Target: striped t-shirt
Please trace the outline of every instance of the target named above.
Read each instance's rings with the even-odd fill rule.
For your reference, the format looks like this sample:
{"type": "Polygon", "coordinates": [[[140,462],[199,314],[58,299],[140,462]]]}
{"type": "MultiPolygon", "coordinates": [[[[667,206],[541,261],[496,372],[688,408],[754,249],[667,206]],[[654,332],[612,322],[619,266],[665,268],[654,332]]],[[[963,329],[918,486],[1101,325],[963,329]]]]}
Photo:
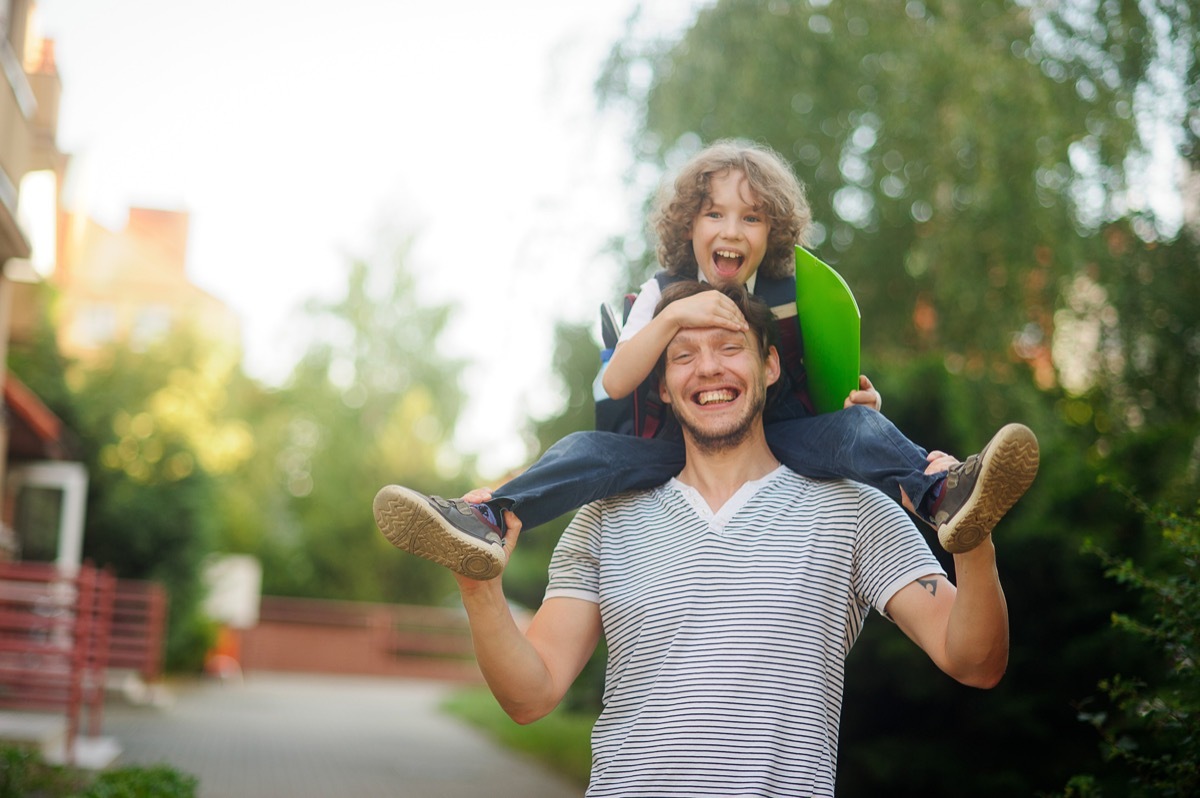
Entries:
{"type": "Polygon", "coordinates": [[[593,764],[587,796],[833,796],[845,658],[872,606],[881,612],[895,592],[921,576],[944,573],[925,541],[899,506],[872,488],[845,481],[814,481],[781,467],[760,480],[747,484],[714,515],[695,490],[676,480],[649,491],[630,492],[591,504],[580,510],[553,552],[547,597],[579,597],[599,604],[608,651],[603,710],[592,732],[593,764]]]}

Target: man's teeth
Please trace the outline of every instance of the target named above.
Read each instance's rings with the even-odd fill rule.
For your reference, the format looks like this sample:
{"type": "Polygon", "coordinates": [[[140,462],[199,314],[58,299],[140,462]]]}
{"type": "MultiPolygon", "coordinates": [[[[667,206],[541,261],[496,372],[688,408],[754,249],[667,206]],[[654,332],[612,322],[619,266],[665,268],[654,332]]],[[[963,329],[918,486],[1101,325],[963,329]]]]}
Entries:
{"type": "Polygon", "coordinates": [[[714,390],[701,392],[697,395],[697,400],[700,405],[705,405],[717,402],[730,402],[735,399],[735,395],[733,391],[729,390],[714,390]]]}

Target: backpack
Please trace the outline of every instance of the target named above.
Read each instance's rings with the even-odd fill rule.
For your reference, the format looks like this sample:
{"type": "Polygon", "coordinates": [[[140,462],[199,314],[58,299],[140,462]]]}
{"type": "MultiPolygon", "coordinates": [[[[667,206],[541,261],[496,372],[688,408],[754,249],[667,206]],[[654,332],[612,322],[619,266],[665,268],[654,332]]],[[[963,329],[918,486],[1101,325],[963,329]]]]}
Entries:
{"type": "MultiPolygon", "coordinates": [[[[636,435],[640,437],[654,437],[675,424],[673,413],[660,399],[656,374],[652,374],[631,394],[621,399],[611,399],[601,385],[604,371],[619,339],[621,326],[627,319],[637,295],[631,293],[624,296],[622,320],[618,323],[610,306],[602,304],[600,309],[603,346],[599,371],[593,383],[596,430],[636,435]]],[[[795,311],[795,277],[771,279],[760,275],[756,282],[754,294],[768,302],[775,313],[780,333],[779,349],[783,371],[780,388],[791,392],[802,402],[811,414],[815,414],[807,389],[807,379],[803,364],[803,341],[795,311]]],[[[668,275],[664,270],[654,276],[660,288],[687,278],[668,275]]]]}
{"type": "Polygon", "coordinates": [[[611,307],[603,302],[600,308],[603,349],[600,354],[600,367],[593,384],[593,395],[595,410],[595,430],[651,437],[660,425],[657,421],[648,423],[648,418],[661,416],[661,407],[653,411],[647,407],[648,395],[652,389],[657,396],[657,381],[653,374],[631,394],[621,399],[611,399],[603,388],[602,379],[609,360],[620,337],[621,328],[626,321],[637,295],[626,294],[623,301],[623,310],[621,321],[617,321],[611,307]],[[648,426],[652,429],[649,434],[644,434],[648,426]],[[638,413],[639,406],[643,411],[638,413]]]}

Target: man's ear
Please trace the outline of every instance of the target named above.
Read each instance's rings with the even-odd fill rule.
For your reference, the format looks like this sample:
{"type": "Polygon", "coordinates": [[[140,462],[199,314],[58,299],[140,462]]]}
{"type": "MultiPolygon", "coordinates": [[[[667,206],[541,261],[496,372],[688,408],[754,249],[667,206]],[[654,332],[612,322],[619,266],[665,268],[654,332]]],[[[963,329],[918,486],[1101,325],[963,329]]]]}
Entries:
{"type": "Polygon", "coordinates": [[[665,380],[659,378],[657,382],[660,401],[667,405],[671,405],[671,401],[665,385],[665,380]]]}
{"type": "Polygon", "coordinates": [[[766,376],[766,384],[769,386],[777,382],[781,373],[780,359],[777,350],[775,346],[769,346],[768,353],[764,365],[766,376]]]}

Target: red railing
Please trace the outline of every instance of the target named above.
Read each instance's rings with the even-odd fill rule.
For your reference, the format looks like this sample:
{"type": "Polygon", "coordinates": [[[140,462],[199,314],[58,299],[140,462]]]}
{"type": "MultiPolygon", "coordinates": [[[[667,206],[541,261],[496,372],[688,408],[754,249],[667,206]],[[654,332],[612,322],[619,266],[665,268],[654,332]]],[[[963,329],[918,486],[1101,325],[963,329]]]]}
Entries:
{"type": "Polygon", "coordinates": [[[126,669],[136,671],[145,683],[158,681],[161,674],[168,602],[166,592],[162,585],[156,582],[121,579],[117,582],[113,605],[112,622],[108,654],[108,667],[112,669],[126,669]]]}
{"type": "Polygon", "coordinates": [[[64,713],[67,722],[66,759],[73,762],[74,744],[86,709],[88,735],[97,736],[101,730],[106,670],[111,667],[132,667],[148,678],[157,678],[160,671],[166,599],[161,587],[144,583],[117,581],[111,572],[85,564],[72,576],[49,564],[0,562],[0,708],[64,713]]]}
{"type": "Polygon", "coordinates": [[[474,659],[469,627],[462,609],[411,606],[262,596],[258,624],[238,634],[239,664],[247,673],[257,670],[431,678],[452,681],[478,681],[482,679],[474,659]]]}
{"type": "Polygon", "coordinates": [[[49,710],[65,712],[67,720],[67,761],[73,760],[74,741],[80,727],[80,715],[84,705],[93,706],[92,698],[97,683],[102,683],[102,673],[91,672],[97,626],[104,626],[107,621],[96,613],[98,572],[86,564],[75,576],[67,576],[51,565],[33,564],[0,564],[0,707],[25,710],[49,710]]]}

